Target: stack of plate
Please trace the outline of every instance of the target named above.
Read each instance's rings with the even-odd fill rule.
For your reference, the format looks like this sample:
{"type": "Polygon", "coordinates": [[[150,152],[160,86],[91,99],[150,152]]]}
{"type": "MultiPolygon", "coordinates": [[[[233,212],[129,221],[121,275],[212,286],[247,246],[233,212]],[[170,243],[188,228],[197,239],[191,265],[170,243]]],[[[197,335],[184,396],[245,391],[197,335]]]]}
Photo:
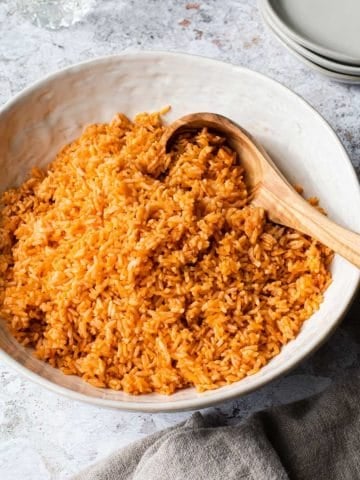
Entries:
{"type": "Polygon", "coordinates": [[[360,0],[259,0],[259,7],[265,21],[278,40],[306,65],[335,80],[348,83],[360,83],[360,0]]]}

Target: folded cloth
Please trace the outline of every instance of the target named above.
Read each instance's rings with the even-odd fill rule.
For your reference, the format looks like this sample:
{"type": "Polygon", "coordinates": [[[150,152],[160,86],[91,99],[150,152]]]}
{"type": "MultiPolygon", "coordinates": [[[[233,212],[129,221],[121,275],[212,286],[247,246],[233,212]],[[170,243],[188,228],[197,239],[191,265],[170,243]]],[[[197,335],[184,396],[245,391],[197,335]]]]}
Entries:
{"type": "Polygon", "coordinates": [[[242,480],[299,480],[355,480],[360,479],[360,379],[357,374],[349,379],[340,381],[316,396],[287,405],[257,413],[236,426],[226,426],[218,417],[206,416],[196,413],[187,421],[175,427],[158,432],[116,452],[106,459],[75,476],[74,480],[242,480]]]}

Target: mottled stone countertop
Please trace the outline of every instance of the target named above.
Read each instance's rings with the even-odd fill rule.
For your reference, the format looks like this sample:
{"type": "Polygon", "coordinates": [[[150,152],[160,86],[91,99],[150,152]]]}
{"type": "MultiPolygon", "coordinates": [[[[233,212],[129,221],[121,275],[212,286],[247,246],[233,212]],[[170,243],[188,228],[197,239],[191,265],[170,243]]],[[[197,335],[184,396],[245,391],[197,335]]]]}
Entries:
{"type": "MultiPolygon", "coordinates": [[[[339,84],[323,78],[302,65],[283,48],[264,26],[254,0],[201,0],[197,3],[166,0],[87,0],[80,2],[89,6],[88,13],[72,26],[52,29],[34,24],[30,12],[24,11],[24,5],[36,5],[40,0],[0,0],[0,104],[26,86],[48,73],[70,64],[106,54],[143,49],[161,49],[199,54],[245,66],[263,73],[281,82],[301,95],[323,115],[335,129],[344,143],[356,168],[360,171],[360,137],[359,133],[360,87],[339,84]]],[[[49,392],[24,379],[5,365],[0,363],[0,476],[2,480],[31,480],[64,479],[81,468],[118,448],[155,431],[174,424],[188,417],[191,413],[165,414],[136,414],[104,409],[72,401],[49,392]]],[[[227,416],[230,422],[255,410],[305,397],[326,387],[334,378],[359,365],[360,353],[359,298],[335,334],[319,351],[287,376],[248,396],[213,409],[227,416]]]]}

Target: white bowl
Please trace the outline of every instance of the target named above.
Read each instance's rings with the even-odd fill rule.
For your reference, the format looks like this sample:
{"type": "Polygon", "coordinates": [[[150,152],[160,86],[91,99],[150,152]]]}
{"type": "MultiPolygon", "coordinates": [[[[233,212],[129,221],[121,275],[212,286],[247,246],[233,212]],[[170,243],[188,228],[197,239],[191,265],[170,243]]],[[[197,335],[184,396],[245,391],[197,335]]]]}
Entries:
{"type": "MultiPolygon", "coordinates": [[[[166,119],[170,121],[184,114],[199,111],[212,111],[228,116],[250,131],[265,147],[289,179],[303,185],[308,195],[317,195],[333,220],[356,231],[360,231],[360,194],[358,180],[344,148],[334,132],[318,113],[298,96],[280,84],[258,73],[239,67],[199,57],[168,53],[148,52],[102,58],[71,67],[49,76],[16,96],[0,112],[0,190],[21,182],[31,165],[45,166],[52,159],[59,148],[79,135],[85,125],[94,122],[109,121],[118,110],[132,116],[140,111],[155,111],[170,103],[172,110],[166,119]]],[[[203,408],[253,391],[288,371],[316,349],[338,325],[353,297],[359,281],[359,271],[337,255],[332,266],[333,281],[319,310],[306,322],[297,338],[284,347],[280,354],[256,374],[226,387],[200,394],[193,389],[182,390],[169,397],[156,394],[137,396],[93,387],[77,377],[67,376],[33,357],[29,351],[18,344],[7,331],[4,322],[0,322],[0,357],[30,379],[58,393],[99,405],[139,411],[173,411],[203,408]]]]}

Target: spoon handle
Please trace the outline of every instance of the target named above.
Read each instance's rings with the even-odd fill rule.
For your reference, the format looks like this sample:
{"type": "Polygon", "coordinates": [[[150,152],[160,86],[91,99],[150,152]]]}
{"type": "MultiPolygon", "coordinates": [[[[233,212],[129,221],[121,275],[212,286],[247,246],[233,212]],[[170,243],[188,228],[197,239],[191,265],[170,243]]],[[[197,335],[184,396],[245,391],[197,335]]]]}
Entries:
{"type": "Polygon", "coordinates": [[[295,229],[316,239],[346,259],[353,264],[360,268],[360,235],[352,231],[342,227],[329,219],[306,201],[289,185],[284,184],[275,193],[273,189],[261,188],[253,203],[266,209],[267,210],[269,219],[275,222],[295,229]]]}

